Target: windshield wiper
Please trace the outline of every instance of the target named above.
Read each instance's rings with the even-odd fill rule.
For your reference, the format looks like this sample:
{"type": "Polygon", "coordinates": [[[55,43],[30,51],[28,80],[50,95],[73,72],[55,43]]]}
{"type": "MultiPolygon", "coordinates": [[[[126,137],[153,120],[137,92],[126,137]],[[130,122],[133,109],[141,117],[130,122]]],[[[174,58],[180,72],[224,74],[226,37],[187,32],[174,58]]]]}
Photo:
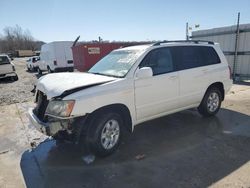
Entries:
{"type": "Polygon", "coordinates": [[[112,75],[106,74],[95,72],[87,72],[89,73],[99,75],[112,77],[119,78],[123,78],[120,76],[112,75]]]}

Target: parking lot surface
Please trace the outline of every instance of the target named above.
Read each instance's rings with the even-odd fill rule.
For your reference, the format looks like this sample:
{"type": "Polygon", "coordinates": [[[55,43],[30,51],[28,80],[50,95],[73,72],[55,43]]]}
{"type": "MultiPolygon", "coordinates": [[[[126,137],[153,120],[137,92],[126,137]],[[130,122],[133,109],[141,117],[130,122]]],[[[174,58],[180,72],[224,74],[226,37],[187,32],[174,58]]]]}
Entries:
{"type": "MultiPolygon", "coordinates": [[[[248,81],[243,84],[235,84],[223,103],[222,108],[215,117],[207,118],[201,117],[195,108],[163,117],[137,126],[133,134],[126,134],[118,151],[109,157],[103,158],[96,158],[92,163],[88,164],[83,160],[87,157],[73,145],[69,143],[64,143],[58,146],[53,140],[37,132],[29,123],[27,116],[27,109],[32,106],[32,93],[27,93],[26,100],[19,98],[13,102],[5,102],[0,105],[0,187],[110,187],[225,187],[250,187],[250,85],[248,81]],[[30,143],[32,143],[33,149],[31,149],[30,143]]],[[[32,89],[32,85],[36,79],[36,74],[24,72],[25,67],[20,60],[17,73],[26,76],[26,81],[31,80],[27,86],[32,89]]],[[[21,77],[16,83],[9,84],[23,85],[21,77]]],[[[1,90],[1,96],[6,95],[6,90],[1,90]]],[[[5,83],[0,82],[0,87],[5,83]]]]}

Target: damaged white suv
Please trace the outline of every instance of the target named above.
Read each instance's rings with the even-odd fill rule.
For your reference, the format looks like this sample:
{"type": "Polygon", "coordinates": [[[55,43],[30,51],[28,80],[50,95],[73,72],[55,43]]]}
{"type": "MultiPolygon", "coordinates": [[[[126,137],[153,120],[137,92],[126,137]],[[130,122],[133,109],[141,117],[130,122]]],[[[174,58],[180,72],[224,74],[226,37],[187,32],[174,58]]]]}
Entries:
{"type": "Polygon", "coordinates": [[[87,146],[91,151],[100,156],[104,156],[112,153],[118,147],[123,131],[133,131],[135,125],[156,118],[187,109],[197,107],[199,112],[204,116],[211,116],[217,113],[224,98],[225,94],[230,88],[232,84],[230,69],[224,56],[218,44],[212,42],[202,41],[166,41],[153,44],[129,47],[115,50],[95,64],[87,73],[59,73],[51,74],[41,77],[36,86],[36,107],[29,110],[29,116],[32,124],[39,130],[45,134],[52,136],[56,139],[67,139],[79,144],[87,146]]]}

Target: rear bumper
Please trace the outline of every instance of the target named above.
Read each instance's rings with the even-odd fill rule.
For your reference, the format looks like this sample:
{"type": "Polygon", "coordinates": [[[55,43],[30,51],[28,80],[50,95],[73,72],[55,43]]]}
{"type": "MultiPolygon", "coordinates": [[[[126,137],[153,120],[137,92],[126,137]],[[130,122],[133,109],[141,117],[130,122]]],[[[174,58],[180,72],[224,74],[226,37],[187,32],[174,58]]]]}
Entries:
{"type": "Polygon", "coordinates": [[[18,75],[14,72],[9,72],[11,73],[0,74],[0,78],[10,77],[15,76],[16,76],[18,75]]]}
{"type": "Polygon", "coordinates": [[[63,72],[68,71],[73,72],[74,71],[74,67],[73,66],[71,67],[58,67],[53,70],[56,72],[63,72]]]}
{"type": "Polygon", "coordinates": [[[233,80],[227,80],[223,82],[224,86],[225,95],[226,94],[227,94],[231,88],[233,84],[233,80]]]}

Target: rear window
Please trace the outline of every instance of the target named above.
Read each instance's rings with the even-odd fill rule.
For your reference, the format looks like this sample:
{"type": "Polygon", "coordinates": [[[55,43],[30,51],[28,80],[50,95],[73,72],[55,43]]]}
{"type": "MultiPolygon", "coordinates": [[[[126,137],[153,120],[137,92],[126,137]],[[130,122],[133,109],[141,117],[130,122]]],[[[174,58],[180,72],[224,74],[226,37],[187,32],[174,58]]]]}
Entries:
{"type": "Polygon", "coordinates": [[[206,46],[178,46],[172,48],[172,51],[175,57],[175,59],[179,68],[179,70],[189,69],[192,68],[210,65],[220,63],[220,60],[214,48],[206,46]]]}
{"type": "Polygon", "coordinates": [[[7,56],[0,56],[0,64],[9,64],[10,62],[7,56]]]}

